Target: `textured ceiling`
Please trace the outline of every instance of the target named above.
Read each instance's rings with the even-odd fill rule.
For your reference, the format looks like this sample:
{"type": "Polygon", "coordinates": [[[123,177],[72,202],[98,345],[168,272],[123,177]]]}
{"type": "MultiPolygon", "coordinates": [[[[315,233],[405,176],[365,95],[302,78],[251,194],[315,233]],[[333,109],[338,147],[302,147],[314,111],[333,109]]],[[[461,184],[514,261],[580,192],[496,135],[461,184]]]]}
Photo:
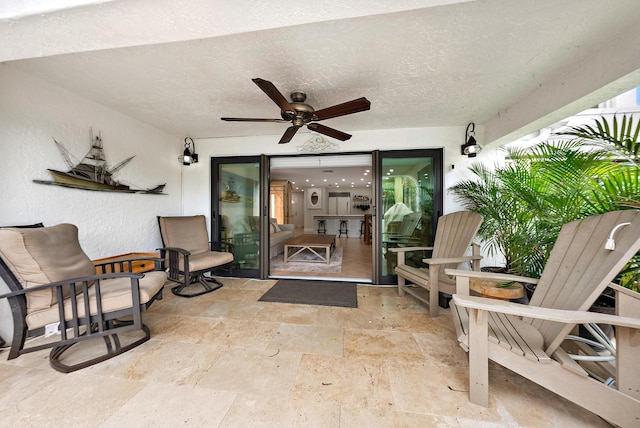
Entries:
{"type": "Polygon", "coordinates": [[[576,68],[624,34],[637,28],[640,16],[637,0],[562,0],[515,1],[511,0],[449,1],[334,1],[300,2],[172,0],[117,0],[52,12],[0,19],[0,61],[178,136],[214,137],[282,134],[288,125],[280,123],[232,123],[219,121],[221,116],[279,118],[279,108],[250,80],[257,77],[272,81],[287,98],[292,90],[301,89],[308,94],[307,102],[317,109],[364,96],[371,100],[372,110],[322,122],[345,132],[390,128],[464,126],[471,121],[482,124],[525,99],[540,86],[571,69],[576,68]]]}

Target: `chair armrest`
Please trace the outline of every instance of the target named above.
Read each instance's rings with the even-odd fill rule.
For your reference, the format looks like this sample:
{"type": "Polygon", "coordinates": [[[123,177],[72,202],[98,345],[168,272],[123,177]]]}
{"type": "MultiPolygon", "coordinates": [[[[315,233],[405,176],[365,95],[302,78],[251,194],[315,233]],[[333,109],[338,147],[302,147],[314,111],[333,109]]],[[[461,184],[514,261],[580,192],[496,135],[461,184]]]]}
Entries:
{"type": "Polygon", "coordinates": [[[442,258],[430,258],[422,259],[422,262],[429,264],[436,264],[440,265],[441,264],[462,263],[482,259],[482,256],[462,256],[464,257],[442,258]]]}
{"type": "Polygon", "coordinates": [[[225,248],[230,252],[232,252],[233,246],[235,245],[230,242],[226,241],[210,241],[209,243],[209,247],[211,251],[222,251],[223,248],[225,248]]]}
{"type": "Polygon", "coordinates": [[[421,241],[420,237],[415,237],[411,235],[389,235],[384,238],[384,241],[397,241],[395,240],[404,241],[410,240],[413,241],[421,241]]]}
{"type": "Polygon", "coordinates": [[[454,294],[453,299],[456,305],[466,308],[532,318],[549,321],[558,322],[566,324],[582,324],[589,323],[606,324],[637,329],[640,329],[640,319],[600,313],[584,311],[578,311],[554,309],[531,306],[500,300],[479,297],[454,294]]]}
{"type": "Polygon", "coordinates": [[[295,225],[293,224],[278,224],[278,225],[282,231],[295,231],[295,225]]]}
{"type": "Polygon", "coordinates": [[[167,252],[176,252],[180,253],[184,255],[189,255],[191,254],[188,250],[176,247],[163,247],[155,249],[161,252],[161,258],[164,257],[164,253],[167,252]]]}
{"type": "Polygon", "coordinates": [[[476,278],[490,280],[495,280],[499,281],[508,282],[512,281],[533,284],[538,284],[539,279],[532,278],[521,276],[509,274],[504,274],[489,272],[470,271],[466,270],[454,269],[445,269],[445,273],[448,275],[457,277],[476,278]]]}
{"type": "Polygon", "coordinates": [[[407,247],[389,248],[388,251],[398,253],[403,252],[420,251],[429,250],[433,250],[432,246],[428,247],[407,247]]]}
{"type": "Polygon", "coordinates": [[[115,278],[126,277],[138,279],[143,278],[144,274],[140,273],[122,272],[117,272],[115,273],[97,274],[95,275],[83,277],[68,279],[25,289],[23,289],[0,295],[0,299],[22,295],[26,295],[27,293],[52,288],[60,287],[71,284],[79,284],[83,282],[87,282],[98,281],[106,279],[115,278]]]}

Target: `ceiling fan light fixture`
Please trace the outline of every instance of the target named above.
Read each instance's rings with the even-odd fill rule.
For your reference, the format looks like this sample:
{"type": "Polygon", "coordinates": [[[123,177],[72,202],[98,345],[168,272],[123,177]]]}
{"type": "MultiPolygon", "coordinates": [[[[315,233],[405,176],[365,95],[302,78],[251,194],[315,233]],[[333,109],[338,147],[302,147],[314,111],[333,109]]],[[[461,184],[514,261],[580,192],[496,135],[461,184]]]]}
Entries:
{"type": "Polygon", "coordinates": [[[478,145],[476,139],[474,138],[475,132],[475,124],[472,122],[468,124],[466,129],[464,143],[461,147],[461,154],[469,157],[470,158],[475,157],[482,149],[482,147],[478,145]]]}

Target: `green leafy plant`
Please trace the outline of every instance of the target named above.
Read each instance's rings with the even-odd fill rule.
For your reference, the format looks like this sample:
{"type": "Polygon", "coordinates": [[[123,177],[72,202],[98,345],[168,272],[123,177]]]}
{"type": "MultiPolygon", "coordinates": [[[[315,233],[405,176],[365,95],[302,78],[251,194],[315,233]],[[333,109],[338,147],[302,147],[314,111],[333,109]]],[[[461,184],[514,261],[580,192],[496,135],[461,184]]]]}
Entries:
{"type": "MultiPolygon", "coordinates": [[[[536,277],[540,275],[561,227],[566,223],[590,215],[621,209],[640,209],[640,142],[640,123],[624,116],[619,120],[615,116],[611,124],[603,117],[595,121],[594,125],[575,127],[558,134],[560,140],[554,139],[526,149],[506,150],[506,163],[490,168],[480,163],[475,163],[469,167],[474,176],[449,188],[467,209],[480,213],[485,218],[479,234],[489,255],[501,254],[505,257],[507,270],[523,275],[536,277]]],[[[630,288],[637,288],[637,277],[640,258],[633,260],[618,277],[621,284],[630,288]]]]}

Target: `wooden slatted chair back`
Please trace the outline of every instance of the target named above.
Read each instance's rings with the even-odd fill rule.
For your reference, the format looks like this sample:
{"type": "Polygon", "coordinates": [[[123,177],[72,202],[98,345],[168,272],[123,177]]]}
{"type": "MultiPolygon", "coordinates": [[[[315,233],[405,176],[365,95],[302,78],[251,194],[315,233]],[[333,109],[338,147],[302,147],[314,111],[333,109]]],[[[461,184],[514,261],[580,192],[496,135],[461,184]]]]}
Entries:
{"type": "Polygon", "coordinates": [[[404,217],[397,235],[401,236],[405,236],[409,237],[412,236],[419,222],[421,217],[421,213],[412,213],[404,216],[404,217]]]}
{"type": "MultiPolygon", "coordinates": [[[[529,304],[547,308],[574,310],[588,310],[606,287],[640,249],[640,211],[632,210],[622,210],[589,217],[569,223],[563,226],[529,304]],[[606,244],[612,237],[616,249],[611,250],[606,248],[606,244]]],[[[526,320],[539,330],[544,338],[545,350],[549,356],[554,352],[574,326],[545,321],[526,320]]]]}
{"type": "MultiPolygon", "coordinates": [[[[441,258],[460,257],[464,255],[471,245],[482,223],[483,218],[480,214],[469,211],[459,211],[441,216],[438,221],[433,247],[432,258],[441,258]]],[[[439,270],[443,273],[445,268],[457,268],[459,263],[438,266],[439,270]]]]}

